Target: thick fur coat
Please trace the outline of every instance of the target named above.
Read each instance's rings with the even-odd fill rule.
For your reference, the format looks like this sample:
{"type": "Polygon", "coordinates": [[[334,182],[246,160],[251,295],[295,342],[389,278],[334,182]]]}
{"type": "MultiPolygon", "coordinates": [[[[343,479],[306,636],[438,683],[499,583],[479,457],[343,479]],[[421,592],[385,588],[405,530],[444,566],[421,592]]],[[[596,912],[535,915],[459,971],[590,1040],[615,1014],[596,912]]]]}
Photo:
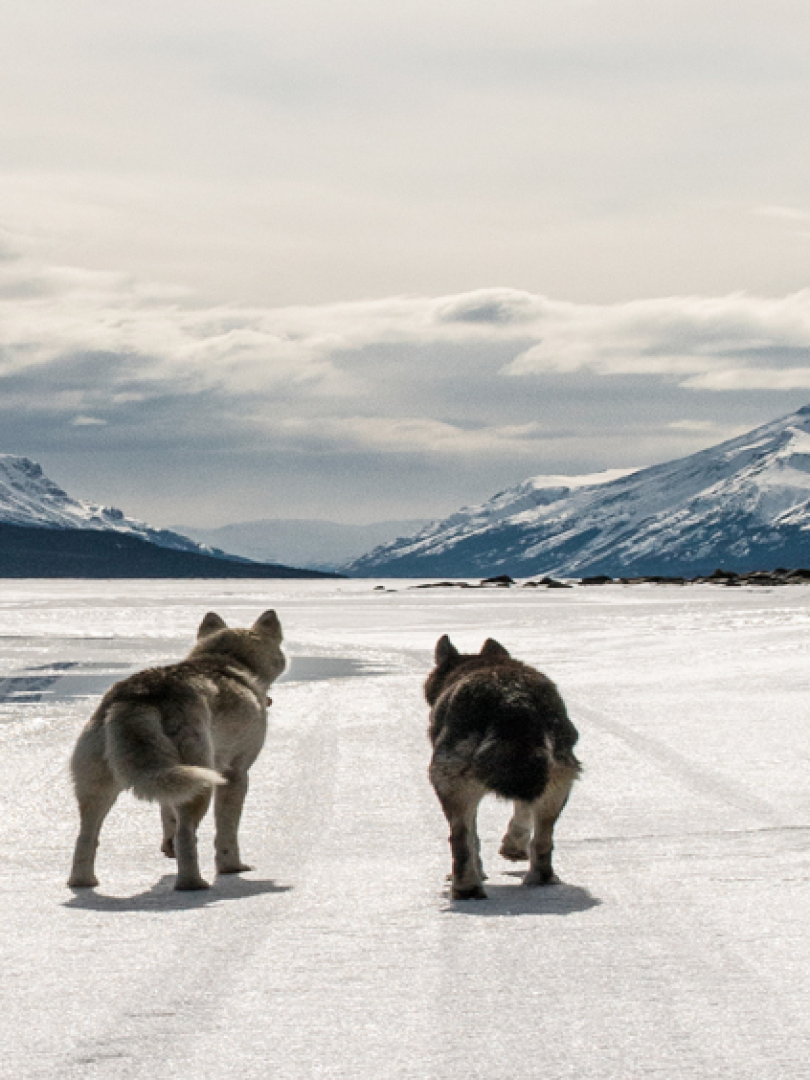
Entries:
{"type": "Polygon", "coordinates": [[[556,882],[551,860],[553,829],[581,767],[573,751],[578,735],[555,684],[539,671],[512,658],[506,648],[489,638],[478,654],[460,654],[445,634],[436,645],[435,666],[425,684],[425,696],[431,708],[429,735],[434,748],[429,775],[451,828],[450,840],[453,856],[453,896],[458,899],[485,897],[476,822],[478,805],[487,792],[515,801],[515,811],[501,847],[501,854],[513,860],[529,859],[530,868],[523,883],[534,886],[556,882]]]}
{"type": "Polygon", "coordinates": [[[196,831],[215,791],[216,863],[218,873],[233,873],[250,868],[240,860],[237,832],[248,783],[248,770],[263,747],[267,724],[267,689],[285,668],[281,626],[274,611],[266,611],[250,629],[230,629],[218,615],[209,612],[199,627],[197,642],[186,661],[137,673],[111,687],[81,734],[70,762],[81,820],[69,885],[75,888],[96,886],[95,857],[101,825],[122,790],[130,789],[139,798],[160,803],[164,834],[162,851],[178,861],[177,889],[207,888],[198,865],[196,831]]]}

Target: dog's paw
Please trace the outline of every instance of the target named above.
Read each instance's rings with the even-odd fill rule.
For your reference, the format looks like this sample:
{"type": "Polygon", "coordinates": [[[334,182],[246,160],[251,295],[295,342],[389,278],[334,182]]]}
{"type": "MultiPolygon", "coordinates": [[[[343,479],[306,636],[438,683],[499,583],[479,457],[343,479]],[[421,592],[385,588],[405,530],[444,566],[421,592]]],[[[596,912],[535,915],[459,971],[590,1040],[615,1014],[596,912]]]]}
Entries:
{"type": "Polygon", "coordinates": [[[192,891],[210,889],[210,884],[200,877],[196,878],[178,878],[174,887],[176,891],[192,891]]]}
{"type": "Polygon", "coordinates": [[[511,861],[524,861],[529,859],[529,853],[527,848],[522,848],[516,845],[509,843],[505,840],[502,844],[499,850],[499,854],[504,858],[511,861]]]}
{"type": "Polygon", "coordinates": [[[217,866],[217,874],[233,874],[255,870],[254,866],[244,863],[240,861],[240,862],[226,864],[217,866]]]}
{"type": "Polygon", "coordinates": [[[525,877],[522,883],[524,887],[533,888],[561,884],[561,882],[557,875],[552,871],[544,871],[542,872],[530,871],[525,877]]]}
{"type": "Polygon", "coordinates": [[[99,882],[95,875],[88,875],[72,874],[67,883],[67,887],[72,888],[93,888],[98,886],[99,882]]]}
{"type": "Polygon", "coordinates": [[[162,843],[161,848],[162,853],[168,858],[175,859],[176,856],[173,838],[168,838],[162,843]]]}
{"type": "Polygon", "coordinates": [[[452,900],[459,900],[486,899],[487,895],[483,887],[480,884],[466,888],[461,888],[454,886],[452,890],[452,900]]]}

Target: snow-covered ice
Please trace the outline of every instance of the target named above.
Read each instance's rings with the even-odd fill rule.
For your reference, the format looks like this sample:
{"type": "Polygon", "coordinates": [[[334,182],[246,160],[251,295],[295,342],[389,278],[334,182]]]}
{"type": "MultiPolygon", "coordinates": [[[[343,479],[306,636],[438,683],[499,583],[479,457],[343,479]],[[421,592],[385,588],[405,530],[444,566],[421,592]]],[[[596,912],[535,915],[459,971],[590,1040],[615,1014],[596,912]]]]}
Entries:
{"type": "MultiPolygon", "coordinates": [[[[4,582],[0,595],[2,650],[0,673],[0,933],[2,940],[0,1075],[14,1077],[346,1078],[368,1080],[711,1078],[810,1078],[810,946],[807,933],[809,861],[810,588],[615,587],[568,590],[447,590],[373,592],[374,582],[4,582]],[[256,871],[218,881],[207,893],[175,894],[170,865],[160,852],[158,810],[122,795],[101,836],[98,890],[73,893],[64,887],[77,823],[66,767],[70,749],[101,688],[129,669],[182,656],[207,609],[244,625],[269,606],[277,607],[296,666],[274,689],[269,741],[253,772],[242,831],[243,852],[256,871]],[[455,903],[447,899],[447,828],[427,780],[426,708],[420,693],[434,642],[445,631],[464,649],[493,636],[556,679],[579,729],[585,773],[558,825],[556,868],[566,884],[537,891],[521,890],[517,868],[496,855],[509,807],[493,800],[483,805],[482,836],[490,899],[455,903]]],[[[203,868],[212,870],[211,821],[202,828],[203,868]]]]}

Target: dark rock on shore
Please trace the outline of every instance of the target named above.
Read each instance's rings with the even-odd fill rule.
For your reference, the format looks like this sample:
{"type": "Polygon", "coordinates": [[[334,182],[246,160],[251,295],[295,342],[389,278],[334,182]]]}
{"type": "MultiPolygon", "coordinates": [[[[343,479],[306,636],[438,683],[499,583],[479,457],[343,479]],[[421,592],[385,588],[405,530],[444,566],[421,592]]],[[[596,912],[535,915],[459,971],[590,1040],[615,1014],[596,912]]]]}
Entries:
{"type": "Polygon", "coordinates": [[[565,583],[549,577],[544,577],[538,580],[525,582],[522,587],[527,588],[537,587],[556,588],[573,588],[571,584],[565,583]]]}
{"type": "MultiPolygon", "coordinates": [[[[620,584],[641,584],[645,583],[686,585],[691,584],[710,584],[728,587],[739,587],[744,585],[767,586],[781,586],[791,584],[810,584],[810,570],[803,568],[792,569],[780,568],[773,571],[761,570],[738,572],[718,568],[709,575],[692,577],[674,577],[653,575],[631,578],[627,577],[615,579],[620,584]]],[[[590,584],[589,579],[582,579],[580,584],[590,584]]]]}
{"type": "MultiPolygon", "coordinates": [[[[676,585],[708,584],[726,587],[757,586],[776,586],[810,584],[810,568],[780,568],[774,571],[758,570],[739,573],[719,568],[706,576],[687,577],[664,575],[646,575],[631,577],[611,577],[607,575],[595,575],[581,578],[575,584],[582,586],[596,586],[610,584],[632,585],[645,584],[676,585]]],[[[506,588],[519,584],[506,574],[497,577],[484,579],[476,584],[460,580],[422,583],[409,587],[413,589],[456,588],[475,589],[498,587],[506,588]]],[[[575,587],[570,583],[545,576],[538,579],[526,581],[520,584],[521,588],[569,589],[575,587]]]]}

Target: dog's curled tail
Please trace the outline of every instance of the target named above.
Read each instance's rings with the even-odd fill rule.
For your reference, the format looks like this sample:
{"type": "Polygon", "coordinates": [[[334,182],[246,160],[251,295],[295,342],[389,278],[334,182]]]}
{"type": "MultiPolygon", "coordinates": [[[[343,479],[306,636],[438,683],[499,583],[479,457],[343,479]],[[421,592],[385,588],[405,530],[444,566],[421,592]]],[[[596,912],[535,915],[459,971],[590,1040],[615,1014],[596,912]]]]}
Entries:
{"type": "Polygon", "coordinates": [[[137,798],[147,801],[182,803],[190,801],[207,789],[228,783],[221,773],[209,767],[182,763],[176,746],[164,731],[158,707],[122,703],[112,707],[106,718],[105,729],[106,759],[116,778],[126,789],[131,789],[137,798]]]}

